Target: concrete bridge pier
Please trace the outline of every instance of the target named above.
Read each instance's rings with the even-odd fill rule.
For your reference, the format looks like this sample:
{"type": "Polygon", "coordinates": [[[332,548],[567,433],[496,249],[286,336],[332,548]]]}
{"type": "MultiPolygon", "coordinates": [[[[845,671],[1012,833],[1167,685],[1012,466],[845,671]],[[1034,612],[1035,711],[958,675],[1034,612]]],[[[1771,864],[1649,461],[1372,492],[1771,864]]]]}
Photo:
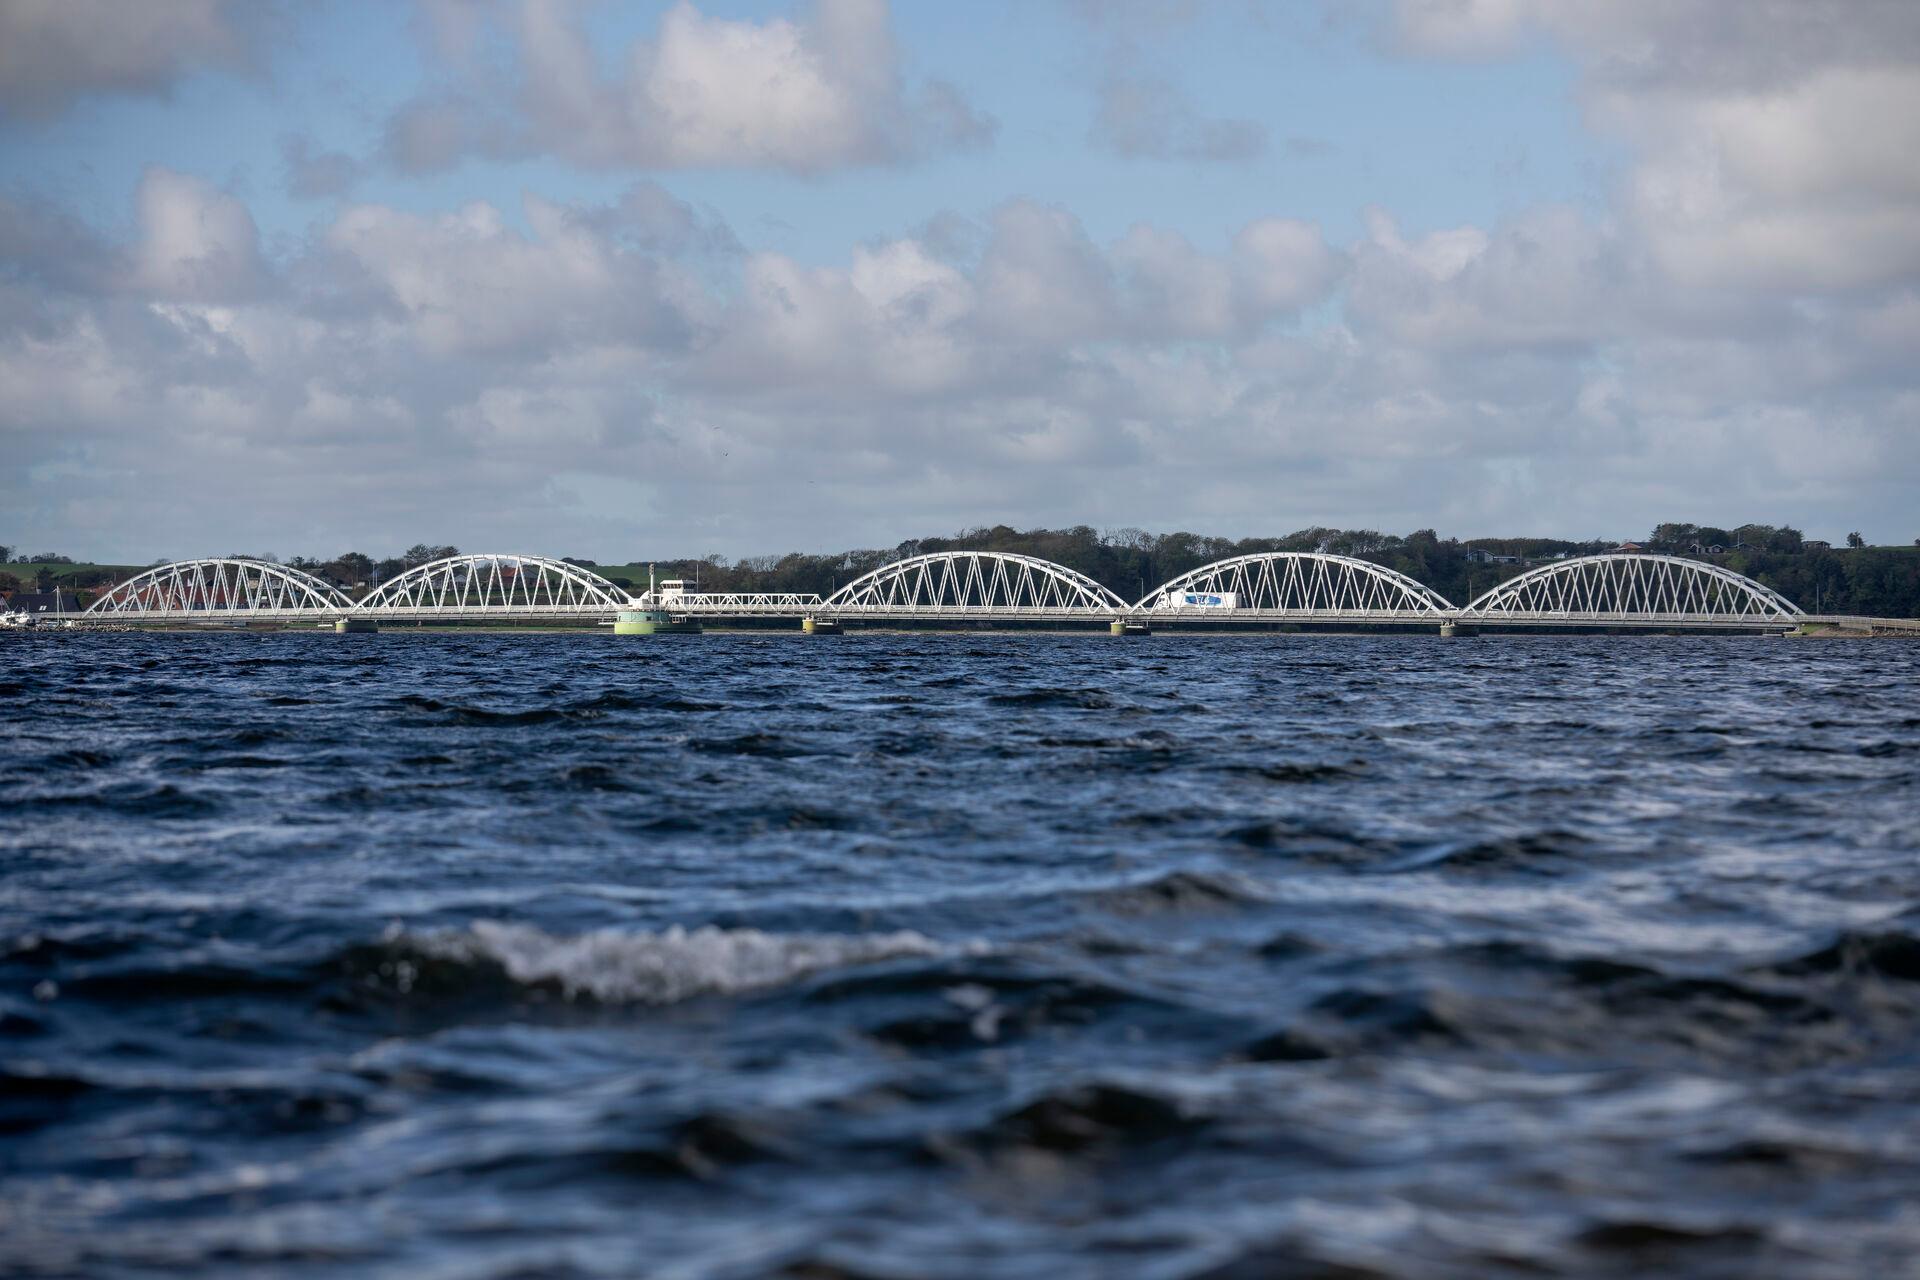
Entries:
{"type": "Polygon", "coordinates": [[[802,630],[805,635],[842,635],[842,625],[838,620],[813,617],[809,616],[802,619],[802,630]]]}
{"type": "Polygon", "coordinates": [[[1147,622],[1122,619],[1116,619],[1110,623],[1109,632],[1113,637],[1141,637],[1148,636],[1152,633],[1147,622]]]}
{"type": "Polygon", "coordinates": [[[334,630],[336,634],[356,634],[377,633],[379,629],[377,622],[370,618],[341,618],[334,621],[334,630]]]}

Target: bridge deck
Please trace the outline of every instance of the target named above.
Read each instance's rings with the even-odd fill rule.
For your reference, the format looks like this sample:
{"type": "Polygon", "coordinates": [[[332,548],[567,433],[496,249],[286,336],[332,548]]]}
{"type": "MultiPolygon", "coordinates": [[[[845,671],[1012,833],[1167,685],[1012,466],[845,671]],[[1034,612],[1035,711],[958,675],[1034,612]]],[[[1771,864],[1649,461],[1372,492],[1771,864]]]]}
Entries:
{"type": "Polygon", "coordinates": [[[1369,561],[1321,552],[1267,552],[1231,557],[1190,570],[1132,605],[1077,570],[1029,556],[987,551],[942,551],[895,560],[823,597],[799,592],[684,592],[679,584],[638,594],[574,562],[521,554],[457,554],[409,568],[357,600],[304,570],[248,558],[209,558],[156,565],[113,587],[84,614],[86,623],[221,624],[327,622],[343,618],[375,623],[601,622],[627,611],[661,610],[673,617],[701,620],[815,619],[866,623],[1096,624],[1121,620],[1166,626],[1464,627],[1475,629],[1675,629],[1747,632],[1791,629],[1805,622],[1883,633],[1920,633],[1920,620],[1831,616],[1808,617],[1775,590],[1715,564],[1666,555],[1612,552],[1538,564],[1458,607],[1414,579],[1369,561]]]}
{"type": "MultiPolygon", "coordinates": [[[[1445,622],[1476,629],[1523,628],[1628,628],[1639,629],[1788,630],[1801,623],[1905,634],[1920,634],[1920,620],[1823,615],[1800,618],[1690,614],[1513,611],[1490,614],[1407,610],[1052,607],[956,605],[832,605],[812,596],[785,600],[726,600],[685,597],[657,605],[671,616],[717,621],[816,617],[846,622],[1062,623],[1083,625],[1124,619],[1155,625],[1230,626],[1234,625],[1437,626],[1445,622]]],[[[323,623],[346,617],[389,622],[611,621],[620,609],[602,604],[573,603],[552,605],[380,605],[369,607],[162,609],[122,609],[111,613],[67,616],[103,623],[323,623]]],[[[634,601],[632,609],[650,607],[634,601]]]]}
{"type": "Polygon", "coordinates": [[[1849,615],[1807,615],[1801,620],[1805,625],[1826,626],[1879,633],[1920,636],[1920,619],[1904,619],[1849,615]]]}
{"type": "MultiPolygon", "coordinates": [[[[825,603],[817,596],[782,599],[703,599],[689,596],[660,605],[672,616],[716,621],[821,618],[845,622],[1094,624],[1123,619],[1155,625],[1199,626],[1274,625],[1437,627],[1444,622],[1478,630],[1516,629],[1683,629],[1744,632],[1792,630],[1797,626],[1828,627],[1879,634],[1920,636],[1920,620],[1850,615],[1807,615],[1791,618],[1705,614],[1521,612],[1482,614],[1466,611],[1439,613],[1410,610],[1304,610],[1189,608],[1142,608],[852,605],[825,603]]],[[[328,623],[344,617],[399,623],[606,622],[620,610],[606,605],[573,603],[547,606],[411,606],[175,609],[122,609],[111,613],[62,615],[57,619],[106,624],[165,624],[328,623]]]]}

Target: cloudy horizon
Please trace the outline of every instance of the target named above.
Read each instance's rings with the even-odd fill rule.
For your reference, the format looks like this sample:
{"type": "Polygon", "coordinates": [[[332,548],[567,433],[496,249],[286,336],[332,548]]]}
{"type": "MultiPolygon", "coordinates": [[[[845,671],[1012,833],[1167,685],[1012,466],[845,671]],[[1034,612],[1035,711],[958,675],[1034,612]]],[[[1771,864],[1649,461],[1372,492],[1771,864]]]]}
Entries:
{"type": "Polygon", "coordinates": [[[1316,525],[1476,536],[1631,537],[1664,520],[1789,523],[1813,537],[1908,543],[1920,525],[1920,6],[1871,0],[1632,0],[1596,7],[1513,0],[1298,3],[668,3],[454,0],[302,6],[211,0],[19,0],[0,9],[0,428],[11,464],[0,481],[0,541],[122,564],[230,552],[388,554],[420,541],[618,561],[871,547],[993,523],[1274,535],[1316,525]]]}

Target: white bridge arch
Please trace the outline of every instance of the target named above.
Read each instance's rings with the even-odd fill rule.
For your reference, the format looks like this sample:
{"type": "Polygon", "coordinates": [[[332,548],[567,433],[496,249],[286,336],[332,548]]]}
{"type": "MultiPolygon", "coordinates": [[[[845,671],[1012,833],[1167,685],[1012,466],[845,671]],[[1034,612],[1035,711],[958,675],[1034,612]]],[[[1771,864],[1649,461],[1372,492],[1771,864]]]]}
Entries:
{"type": "Polygon", "coordinates": [[[281,564],[237,558],[205,558],[155,566],[109,589],[85,613],[92,621],[129,623],[333,620],[495,620],[514,617],[606,621],[622,610],[657,609],[694,618],[846,618],[852,620],[1048,621],[1414,623],[1536,627],[1599,626],[1758,629],[1798,625],[1808,615],[1772,589],[1718,565],[1662,555],[1611,553],[1554,562],[1521,573],[1459,608],[1404,574],[1367,561],[1317,552],[1270,552],[1226,558],[1181,574],[1132,606],[1088,576],[1045,559],[1005,552],[950,551],[918,555],[883,566],[822,599],[803,593],[708,594],[665,588],[637,596],[582,566],[542,556],[511,554],[457,555],[409,569],[355,602],[323,579],[281,564]]]}
{"type": "Polygon", "coordinates": [[[600,616],[631,606],[629,592],[583,567],[547,557],[515,554],[466,554],[449,557],[411,568],[380,585],[353,606],[354,613],[399,619],[492,616],[600,616]]]}
{"type": "Polygon", "coordinates": [[[112,587],[84,611],[88,615],[112,616],[124,621],[205,616],[226,619],[279,619],[343,613],[352,603],[335,586],[303,571],[271,562],[231,558],[202,558],[156,566],[112,587]]]}
{"type": "Polygon", "coordinates": [[[1321,552],[1267,552],[1237,556],[1203,565],[1160,586],[1133,606],[1136,610],[1175,616],[1252,616],[1309,620],[1376,620],[1400,618],[1431,619],[1455,613],[1455,607],[1425,585],[1401,573],[1367,561],[1321,552]]]}
{"type": "Polygon", "coordinates": [[[1718,565],[1663,555],[1626,553],[1608,553],[1560,561],[1530,570],[1491,588],[1461,611],[1463,618],[1481,622],[1622,623],[1648,625],[1719,625],[1796,624],[1804,615],[1801,609],[1766,586],[1718,565]]]}
{"type": "Polygon", "coordinates": [[[1019,554],[983,551],[952,551],[921,554],[888,564],[840,588],[820,604],[823,614],[881,614],[890,616],[977,619],[1014,616],[1035,618],[1103,616],[1116,619],[1129,611],[1125,602],[1093,579],[1051,561],[1019,554]]]}

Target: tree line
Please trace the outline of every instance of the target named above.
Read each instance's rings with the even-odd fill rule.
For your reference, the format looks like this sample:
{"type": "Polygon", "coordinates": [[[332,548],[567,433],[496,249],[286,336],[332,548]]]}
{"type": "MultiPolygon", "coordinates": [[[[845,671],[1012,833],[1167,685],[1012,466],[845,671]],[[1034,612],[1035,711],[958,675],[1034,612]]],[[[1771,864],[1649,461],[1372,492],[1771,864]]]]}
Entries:
{"type": "MultiPolygon", "coordinates": [[[[1130,602],[1189,570],[1232,556],[1278,551],[1316,551],[1360,558],[1403,573],[1462,605],[1501,582],[1550,559],[1600,553],[1624,545],[1612,539],[1573,540],[1529,537],[1441,538],[1430,528],[1403,535],[1315,526],[1279,537],[1234,539],[1184,532],[1154,534],[1135,528],[1097,531],[1088,526],[1024,531],[996,524],[942,537],[907,540],[890,549],[751,557],[732,562],[717,556],[657,563],[659,576],[683,578],[709,591],[830,592],[867,572],[911,555],[947,551],[989,551],[1030,555],[1057,563],[1090,577],[1130,602]]],[[[1863,548],[1840,552],[1809,542],[1793,528],[1752,523],[1725,530],[1690,524],[1659,524],[1640,548],[1721,564],[1779,591],[1811,612],[1920,617],[1920,538],[1913,548],[1863,548]]],[[[637,585],[620,567],[599,570],[624,587],[637,585]]]]}

